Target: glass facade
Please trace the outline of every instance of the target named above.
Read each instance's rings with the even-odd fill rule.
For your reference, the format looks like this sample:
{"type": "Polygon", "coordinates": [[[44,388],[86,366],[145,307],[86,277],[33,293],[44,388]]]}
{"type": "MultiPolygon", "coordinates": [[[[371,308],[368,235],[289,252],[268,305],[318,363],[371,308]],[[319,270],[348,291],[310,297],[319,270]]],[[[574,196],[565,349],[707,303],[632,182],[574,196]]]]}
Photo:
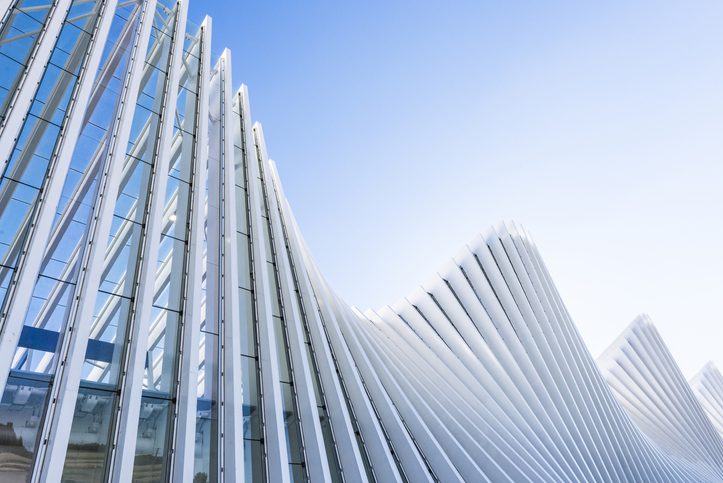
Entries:
{"type": "Polygon", "coordinates": [[[245,90],[231,94],[230,53],[212,66],[210,21],[201,26],[188,22],[185,2],[141,0],[119,0],[111,12],[105,0],[15,0],[0,21],[0,147],[9,147],[0,167],[0,348],[8,353],[0,369],[0,480],[20,481],[56,478],[69,482],[97,482],[120,478],[146,482],[181,481],[345,481],[335,427],[351,416],[356,435],[343,440],[366,458],[351,406],[344,401],[333,418],[312,340],[306,310],[317,302],[302,296],[298,278],[303,252],[292,250],[285,212],[273,206],[281,202],[251,122],[245,90]],[[34,93],[27,107],[15,102],[18,91],[34,93]],[[292,266],[290,288],[281,283],[283,266],[292,266]],[[230,352],[228,333],[238,334],[237,351],[230,352]],[[240,398],[232,408],[227,403],[236,389],[240,398]],[[233,386],[226,374],[238,375],[233,386]],[[233,224],[225,216],[234,211],[233,224]],[[22,122],[6,125],[11,118],[22,122]]]}
{"type": "MultiPolygon", "coordinates": [[[[97,352],[87,351],[80,389],[94,390],[103,401],[109,414],[116,414],[120,400],[117,392],[123,389],[122,380],[127,370],[127,344],[137,312],[138,286],[146,233],[147,216],[151,209],[154,173],[159,161],[156,157],[161,128],[163,92],[167,89],[173,32],[177,16],[175,5],[166,6],[159,2],[155,13],[149,42],[142,67],[142,78],[131,124],[130,136],[125,152],[122,175],[105,252],[105,258],[88,347],[99,347],[97,352]],[[100,347],[105,348],[105,354],[100,353],[100,347]]],[[[154,470],[164,476],[164,463],[156,461],[160,454],[162,461],[164,454],[163,447],[147,449],[147,440],[140,441],[154,427],[159,426],[153,415],[139,421],[145,432],[140,432],[133,475],[154,470]],[[151,451],[152,455],[145,459],[143,451],[151,451]]],[[[116,432],[112,420],[96,430],[97,458],[101,480],[108,479],[109,444],[116,432]]],[[[150,340],[166,324],[173,324],[174,318],[153,306],[150,340]]],[[[83,454],[68,451],[63,478],[72,481],[82,481],[70,473],[76,458],[83,454]]],[[[77,435],[74,423],[70,436],[69,450],[75,439],[82,439],[82,428],[77,435]]],[[[145,396],[141,402],[141,414],[155,405],[145,396]]],[[[85,416],[77,405],[75,416],[79,429],[85,416]]],[[[153,440],[165,441],[165,430],[153,440]]],[[[147,363],[153,372],[155,365],[147,363]]]]}
{"type": "MultiPolygon", "coordinates": [[[[106,148],[105,135],[113,117],[116,94],[111,89],[112,77],[101,76],[96,80],[92,106],[83,113],[85,117],[53,219],[50,238],[46,245],[37,279],[28,304],[19,340],[15,349],[8,380],[14,382],[5,387],[0,415],[10,423],[19,414],[14,404],[20,395],[28,391],[32,392],[33,412],[37,415],[44,413],[50,386],[53,382],[63,332],[72,307],[72,297],[75,290],[82,248],[97,186],[98,159],[106,148]]],[[[103,3],[77,0],[71,4],[29,111],[3,175],[4,189],[0,189],[0,211],[9,228],[16,227],[14,236],[3,243],[4,250],[3,277],[12,277],[26,239],[33,232],[30,220],[37,219],[38,199],[46,187],[58,153],[58,148],[81,77],[89,75],[84,69],[94,35],[103,11],[103,3]],[[20,195],[23,201],[21,210],[15,201],[20,195]]],[[[37,2],[17,2],[11,17],[15,21],[32,15],[39,22],[46,22],[49,8],[37,2]]],[[[33,424],[27,419],[25,426],[34,430],[24,438],[26,448],[33,454],[38,433],[43,421],[38,418],[33,424]]],[[[10,29],[21,39],[36,39],[39,33],[28,28],[21,33],[17,26],[10,29]]],[[[128,9],[118,8],[114,22],[127,23],[128,9]]],[[[33,44],[22,41],[21,46],[27,53],[15,52],[26,59],[33,44]]],[[[104,47],[108,53],[117,39],[110,35],[104,47]]],[[[107,53],[101,62],[106,71],[110,71],[107,53]]],[[[26,476],[31,467],[29,463],[22,471],[26,476]]],[[[15,44],[10,41],[4,45],[8,49],[15,44]]],[[[17,25],[29,25],[25,20],[17,25]]],[[[16,451],[8,447],[8,454],[16,451]]],[[[119,63],[123,56],[119,51],[119,63]]]]}
{"type": "Polygon", "coordinates": [[[7,13],[0,30],[0,122],[4,121],[5,116],[14,94],[20,85],[24,72],[33,53],[39,45],[38,41],[52,11],[53,2],[46,0],[27,0],[16,2],[7,13]]]}

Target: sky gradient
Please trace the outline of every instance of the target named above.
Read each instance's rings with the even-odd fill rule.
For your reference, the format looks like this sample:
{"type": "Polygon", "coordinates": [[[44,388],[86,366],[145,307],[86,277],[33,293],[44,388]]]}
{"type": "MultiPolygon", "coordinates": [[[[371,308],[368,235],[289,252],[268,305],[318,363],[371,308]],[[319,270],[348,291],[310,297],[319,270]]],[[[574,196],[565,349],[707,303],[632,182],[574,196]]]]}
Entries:
{"type": "Polygon", "coordinates": [[[587,345],[596,357],[639,312],[649,313],[687,378],[711,359],[723,370],[723,255],[723,193],[723,3],[717,2],[531,2],[411,2],[253,2],[192,0],[190,18],[200,22],[205,12],[213,17],[215,56],[224,45],[232,49],[234,79],[250,86],[252,116],[263,124],[271,157],[277,162],[285,190],[306,239],[323,273],[347,301],[362,308],[386,305],[410,292],[478,232],[501,220],[514,220],[530,230],[587,345]]]}

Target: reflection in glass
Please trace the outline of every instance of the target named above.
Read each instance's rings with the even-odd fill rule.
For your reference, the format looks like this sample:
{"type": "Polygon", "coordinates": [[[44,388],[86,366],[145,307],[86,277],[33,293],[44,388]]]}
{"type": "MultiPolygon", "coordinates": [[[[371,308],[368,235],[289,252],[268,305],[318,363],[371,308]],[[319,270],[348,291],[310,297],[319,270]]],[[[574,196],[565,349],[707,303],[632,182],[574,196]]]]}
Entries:
{"type": "Polygon", "coordinates": [[[255,358],[251,358],[243,355],[241,358],[242,367],[243,399],[243,436],[247,439],[254,439],[259,440],[263,438],[261,412],[259,405],[260,390],[258,378],[258,364],[255,358]]]}
{"type": "Polygon", "coordinates": [[[106,471],[111,424],[113,418],[115,394],[111,392],[92,389],[81,387],[78,395],[64,467],[61,481],[71,483],[102,483],[107,481],[106,471]]]}
{"type": "Polygon", "coordinates": [[[178,313],[153,306],[145,368],[144,389],[151,389],[170,397],[175,376],[176,359],[178,355],[175,348],[178,330],[178,313]]]}
{"type": "Polygon", "coordinates": [[[245,482],[252,483],[264,483],[264,461],[265,457],[264,452],[263,443],[257,440],[244,439],[244,460],[245,482]]]}
{"type": "Polygon", "coordinates": [[[141,406],[132,481],[136,482],[153,483],[161,483],[166,480],[167,448],[167,424],[170,401],[143,396],[141,406]]]}
{"type": "Polygon", "coordinates": [[[97,294],[95,313],[93,320],[82,376],[83,380],[111,385],[115,386],[118,379],[121,363],[121,358],[124,341],[125,327],[131,307],[130,300],[124,297],[109,294],[99,290],[97,294]]]}
{"type": "Polygon", "coordinates": [[[0,403],[0,481],[26,481],[32,466],[34,454],[36,450],[36,441],[43,415],[49,383],[10,376],[0,403]]]}

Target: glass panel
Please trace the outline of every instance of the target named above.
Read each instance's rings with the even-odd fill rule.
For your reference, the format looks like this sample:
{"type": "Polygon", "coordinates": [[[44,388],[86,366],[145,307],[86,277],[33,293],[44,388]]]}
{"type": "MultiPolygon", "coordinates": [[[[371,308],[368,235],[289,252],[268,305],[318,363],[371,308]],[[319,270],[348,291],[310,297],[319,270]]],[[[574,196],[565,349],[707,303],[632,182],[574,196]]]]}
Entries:
{"type": "Polygon", "coordinates": [[[218,336],[214,334],[210,334],[202,331],[200,341],[199,353],[198,392],[196,426],[194,473],[194,481],[203,482],[214,482],[218,480],[216,472],[218,428],[217,421],[217,382],[215,376],[218,372],[217,360],[218,336]]]}
{"type": "Polygon", "coordinates": [[[175,376],[175,359],[177,355],[176,348],[179,315],[174,312],[154,307],[152,312],[145,371],[144,388],[149,389],[170,395],[175,376]]]}
{"type": "Polygon", "coordinates": [[[143,88],[139,94],[137,101],[138,105],[156,114],[160,114],[162,96],[158,96],[158,92],[159,86],[163,86],[164,81],[162,72],[153,66],[146,64],[146,74],[144,77],[144,84],[143,88]]]}
{"type": "Polygon", "coordinates": [[[185,241],[187,237],[190,196],[190,185],[169,175],[166,191],[165,205],[163,217],[163,234],[173,237],[178,240],[185,241]]]}
{"type": "Polygon", "coordinates": [[[0,265],[0,308],[3,305],[9,286],[11,278],[15,270],[0,265]]]}
{"type": "Polygon", "coordinates": [[[71,186],[76,184],[75,178],[82,177],[75,171],[70,171],[64,189],[72,192],[61,198],[53,225],[50,237],[47,244],[41,268],[41,274],[72,283],[77,281],[78,268],[87,232],[87,226],[92,213],[96,187],[95,174],[82,182],[82,186],[71,186]]]}
{"type": "Polygon", "coordinates": [[[265,456],[263,443],[257,440],[250,440],[246,439],[244,442],[244,457],[245,483],[263,483],[265,480],[265,456]]]}
{"type": "Polygon", "coordinates": [[[240,232],[245,234],[249,234],[248,223],[248,217],[247,206],[246,191],[243,187],[236,186],[235,190],[237,203],[236,206],[236,221],[237,225],[236,229],[240,232]]]}
{"type": "Polygon", "coordinates": [[[36,449],[36,440],[44,413],[48,388],[47,382],[36,381],[10,376],[8,380],[0,404],[0,459],[3,463],[0,467],[0,481],[26,481],[33,463],[33,459],[36,449]]]}
{"type": "Polygon", "coordinates": [[[81,387],[78,394],[64,468],[61,481],[71,483],[101,483],[107,481],[106,470],[111,425],[113,420],[115,397],[114,393],[81,387]]]}
{"type": "Polygon", "coordinates": [[[40,188],[45,178],[46,172],[55,147],[56,140],[60,130],[60,126],[29,113],[15,148],[6,168],[4,176],[36,188],[40,188]]]}
{"type": "Polygon", "coordinates": [[[93,15],[90,15],[97,10],[96,2],[92,1],[76,0],[72,4],[67,17],[67,22],[76,27],[83,30],[88,33],[92,33],[93,22],[92,21],[93,15]]]}
{"type": "Polygon", "coordinates": [[[48,17],[50,10],[50,1],[45,5],[35,5],[34,1],[20,0],[10,14],[0,33],[0,107],[0,119],[4,118],[10,100],[10,96],[16,89],[41,30],[48,17]],[[35,6],[35,8],[26,12],[20,10],[26,6],[35,6]]]}
{"type": "Polygon", "coordinates": [[[239,323],[241,327],[241,354],[252,357],[257,355],[254,312],[252,293],[248,290],[241,288],[239,290],[239,309],[240,307],[239,323]]]}
{"type": "Polygon", "coordinates": [[[250,439],[260,439],[263,437],[262,430],[262,424],[260,404],[260,399],[258,375],[258,364],[255,358],[241,356],[242,370],[243,398],[243,437],[250,439]]]}
{"type": "Polygon", "coordinates": [[[333,482],[342,482],[343,480],[335,445],[330,422],[325,409],[323,408],[319,408],[319,415],[323,438],[325,443],[326,456],[329,466],[331,476],[333,482]]]}
{"type": "Polygon", "coordinates": [[[288,383],[292,381],[290,364],[286,346],[286,342],[284,324],[282,319],[274,316],[273,318],[274,326],[274,337],[278,354],[279,378],[281,382],[288,383]]]}
{"type": "MultiPolygon", "coordinates": [[[[121,59],[116,70],[119,76],[128,71],[126,65],[128,57],[126,54],[130,51],[130,35],[123,36],[123,32],[134,33],[139,19],[137,5],[133,2],[128,2],[122,7],[117,7],[114,18],[109,31],[108,38],[104,48],[98,70],[100,72],[109,70],[110,61],[112,52],[116,52],[117,57],[121,59]],[[131,13],[135,11],[135,16],[131,13]]],[[[120,88],[114,88],[116,93],[120,92],[120,88]]]]}
{"type": "Polygon", "coordinates": [[[308,366],[312,372],[312,383],[313,388],[318,404],[324,404],[324,399],[321,390],[318,378],[318,373],[311,351],[311,347],[309,342],[305,342],[304,346],[305,348],[304,353],[307,360],[308,366]]]}
{"type": "Polygon", "coordinates": [[[196,437],[194,467],[194,483],[208,483],[217,481],[216,470],[215,464],[217,460],[217,424],[216,420],[212,418],[209,411],[200,408],[202,400],[199,400],[196,421],[196,437]]]}
{"type": "Polygon", "coordinates": [[[116,216],[113,220],[106,252],[105,264],[100,286],[102,291],[127,297],[132,296],[133,283],[141,235],[141,225],[116,216]]]}
{"type": "Polygon", "coordinates": [[[295,403],[295,393],[292,385],[288,383],[281,383],[282,401],[282,415],[285,427],[285,431],[287,443],[289,450],[289,463],[303,463],[304,459],[304,453],[303,446],[301,441],[300,424],[295,403]]]}
{"type": "Polygon", "coordinates": [[[199,53],[200,37],[200,27],[196,24],[190,21],[188,21],[186,25],[186,34],[184,38],[184,52],[189,53],[194,56],[198,57],[199,53]]]}
{"type": "Polygon", "coordinates": [[[122,351],[125,339],[126,325],[131,303],[129,299],[99,291],[97,296],[96,305],[82,376],[84,380],[111,385],[115,385],[119,375],[122,351]]]}
{"type": "MultiPolygon", "coordinates": [[[[74,74],[69,73],[51,59],[51,62],[46,69],[43,81],[40,85],[33,101],[30,112],[37,117],[46,121],[56,126],[61,126],[67,113],[69,102],[78,77],[74,74]]],[[[57,49],[53,52],[59,52],[57,49]]]]}
{"type": "Polygon", "coordinates": [[[143,396],[141,405],[132,482],[161,483],[166,481],[167,467],[167,426],[170,401],[143,396]]]}
{"type": "Polygon", "coordinates": [[[171,39],[170,35],[173,22],[173,17],[168,17],[161,25],[158,20],[162,16],[160,5],[157,9],[158,15],[155,16],[154,26],[151,30],[151,36],[146,57],[150,64],[158,66],[159,70],[166,71],[168,67],[168,60],[169,56],[171,39]]]}
{"type": "Polygon", "coordinates": [[[33,204],[38,193],[37,189],[24,185],[8,179],[2,179],[0,183],[0,265],[13,268],[16,266],[19,251],[26,234],[33,204]]]}
{"type": "Polygon", "coordinates": [[[158,258],[155,285],[156,294],[153,303],[155,307],[165,308],[179,312],[182,310],[182,291],[184,286],[186,243],[169,236],[163,235],[161,237],[158,258]]]}
{"type": "Polygon", "coordinates": [[[169,175],[187,183],[191,183],[191,163],[193,158],[194,140],[194,136],[183,131],[174,131],[174,142],[177,143],[180,138],[180,142],[174,150],[172,154],[173,156],[169,164],[170,168],[169,175]]]}
{"type": "Polygon", "coordinates": [[[264,221],[262,222],[264,226],[265,238],[266,251],[267,261],[272,264],[274,259],[273,238],[271,233],[271,229],[270,227],[268,218],[265,216],[261,217],[264,221]]]}
{"type": "Polygon", "coordinates": [[[271,301],[272,315],[278,317],[282,317],[281,307],[278,290],[277,291],[278,282],[275,265],[271,262],[267,262],[266,266],[267,268],[267,281],[268,283],[267,288],[271,301]]]}
{"type": "Polygon", "coordinates": [[[307,477],[304,465],[296,463],[298,464],[289,464],[290,475],[291,477],[291,481],[297,483],[307,481],[307,477]]]}
{"type": "MultiPolygon", "coordinates": [[[[237,258],[238,268],[237,266],[239,285],[241,287],[250,290],[252,289],[250,259],[250,248],[249,237],[241,233],[236,233],[237,247],[237,258]]],[[[275,294],[271,294],[272,297],[275,297],[275,294]]]]}
{"type": "Polygon", "coordinates": [[[65,324],[67,317],[74,286],[51,278],[41,276],[36,283],[26,316],[22,333],[13,359],[12,368],[16,370],[50,374],[54,372],[56,360],[56,353],[59,345],[60,331],[65,324]]]}
{"type": "Polygon", "coordinates": [[[159,123],[159,116],[141,105],[137,105],[135,111],[133,120],[131,126],[131,131],[127,150],[127,154],[147,163],[152,163],[156,139],[155,136],[157,132],[159,123]]]}
{"type": "Polygon", "coordinates": [[[138,223],[142,223],[144,211],[146,205],[149,192],[149,185],[151,173],[151,165],[132,157],[128,157],[126,163],[126,169],[124,169],[123,179],[117,199],[114,213],[118,216],[138,223]]]}

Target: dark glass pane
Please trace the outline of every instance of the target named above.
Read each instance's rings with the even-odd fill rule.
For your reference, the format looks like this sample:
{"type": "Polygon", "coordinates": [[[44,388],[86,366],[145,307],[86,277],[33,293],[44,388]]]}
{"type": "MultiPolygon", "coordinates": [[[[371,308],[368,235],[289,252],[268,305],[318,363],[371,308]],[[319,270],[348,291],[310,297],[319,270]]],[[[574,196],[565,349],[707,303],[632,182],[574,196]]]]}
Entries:
{"type": "Polygon", "coordinates": [[[205,398],[199,398],[197,402],[196,437],[194,464],[194,482],[213,482],[217,481],[216,469],[217,459],[217,423],[213,401],[205,398]]]}
{"type": "Polygon", "coordinates": [[[36,441],[45,408],[48,386],[46,382],[34,381],[11,376],[8,381],[0,403],[0,459],[3,463],[0,467],[0,481],[26,481],[32,466],[34,454],[36,450],[36,441]]]}
{"type": "Polygon", "coordinates": [[[262,422],[259,396],[258,369],[258,365],[256,359],[251,357],[241,356],[242,372],[243,394],[243,438],[260,439],[263,437],[262,430],[262,422]]]}
{"type": "MultiPolygon", "coordinates": [[[[240,287],[250,290],[252,289],[251,279],[250,256],[250,248],[249,237],[242,233],[236,233],[237,247],[238,282],[240,287]]],[[[276,297],[275,293],[271,293],[270,297],[276,297]]]]}
{"type": "Polygon", "coordinates": [[[304,452],[302,444],[300,429],[300,423],[295,403],[295,395],[292,385],[287,383],[281,383],[282,401],[282,414],[285,426],[287,443],[289,450],[289,463],[303,463],[304,459],[304,452]]]}
{"type": "Polygon", "coordinates": [[[237,204],[236,202],[236,211],[237,231],[245,234],[249,234],[248,223],[248,219],[246,191],[244,188],[237,186],[235,188],[237,204]]]}
{"type": "Polygon", "coordinates": [[[304,354],[307,360],[308,365],[312,372],[312,384],[313,388],[318,404],[324,404],[324,399],[323,395],[321,391],[320,384],[318,378],[318,374],[315,363],[313,359],[310,342],[305,341],[304,348],[305,346],[304,354]]]}
{"type": "Polygon", "coordinates": [[[115,394],[111,392],[95,390],[81,387],[78,394],[65,463],[61,481],[71,483],[102,483],[107,481],[106,470],[110,432],[115,406],[114,402],[115,394]]]}
{"type": "Polygon", "coordinates": [[[142,397],[133,473],[132,481],[136,482],[153,483],[161,483],[166,481],[167,467],[167,430],[170,401],[147,397],[142,397]]]}
{"type": "Polygon", "coordinates": [[[217,462],[217,441],[218,437],[217,412],[217,382],[215,376],[217,372],[216,358],[217,354],[218,335],[211,334],[201,331],[200,344],[198,386],[194,466],[194,481],[205,482],[217,482],[216,468],[217,462]]]}
{"type": "Polygon", "coordinates": [[[278,280],[276,274],[275,264],[269,261],[266,265],[268,277],[267,279],[268,283],[268,293],[271,300],[272,315],[278,317],[282,317],[281,306],[277,289],[278,285],[278,280]]]}
{"type": "Polygon", "coordinates": [[[281,318],[273,316],[276,348],[278,357],[279,375],[279,380],[282,382],[288,383],[292,382],[291,368],[290,367],[286,344],[284,324],[281,318]]]}
{"type": "Polygon", "coordinates": [[[252,292],[243,288],[238,288],[239,298],[239,322],[241,326],[241,354],[252,357],[256,355],[257,351],[256,346],[255,325],[252,292]]]}
{"type": "Polygon", "coordinates": [[[329,466],[331,476],[334,483],[341,482],[343,481],[342,475],[335,446],[330,422],[325,409],[319,407],[319,412],[320,424],[325,445],[326,455],[329,466]]]}
{"type": "Polygon", "coordinates": [[[265,470],[265,457],[263,445],[259,440],[244,440],[244,461],[245,483],[262,483],[266,480],[264,478],[265,470]]]}
{"type": "Polygon", "coordinates": [[[307,479],[305,468],[303,464],[289,464],[290,475],[291,477],[291,481],[295,483],[305,482],[307,479]]]}

